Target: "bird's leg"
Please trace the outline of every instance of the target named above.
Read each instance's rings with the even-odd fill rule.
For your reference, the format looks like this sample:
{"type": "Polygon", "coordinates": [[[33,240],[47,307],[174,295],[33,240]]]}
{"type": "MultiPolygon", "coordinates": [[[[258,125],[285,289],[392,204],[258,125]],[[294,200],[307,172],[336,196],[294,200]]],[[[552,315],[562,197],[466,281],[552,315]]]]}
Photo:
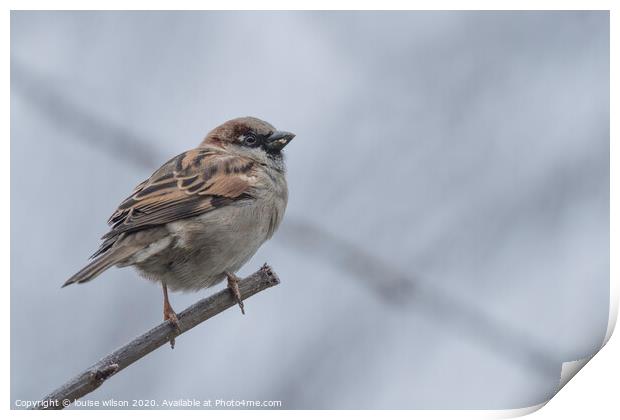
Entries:
{"type": "Polygon", "coordinates": [[[245,314],[244,308],[244,304],[241,298],[240,292],[238,284],[240,278],[234,274],[229,272],[225,272],[228,282],[228,286],[235,300],[238,304],[241,310],[242,314],[245,314]]]}
{"type": "MultiPolygon", "coordinates": [[[[163,309],[164,321],[170,322],[177,332],[180,332],[180,328],[178,319],[176,314],[170,304],[168,297],[168,291],[166,283],[162,282],[163,295],[164,295],[163,309]]],[[[174,348],[175,343],[175,339],[173,336],[170,341],[171,348],[174,348]]]]}

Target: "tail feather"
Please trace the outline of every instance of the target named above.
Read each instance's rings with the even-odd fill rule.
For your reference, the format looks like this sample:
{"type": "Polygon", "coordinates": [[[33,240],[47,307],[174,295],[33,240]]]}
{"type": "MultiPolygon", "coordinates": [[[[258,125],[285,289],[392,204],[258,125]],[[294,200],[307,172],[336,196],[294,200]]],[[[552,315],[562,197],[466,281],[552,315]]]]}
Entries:
{"type": "Polygon", "coordinates": [[[93,279],[112,266],[118,263],[120,259],[116,252],[112,252],[99,256],[67,280],[61,287],[65,287],[74,283],[83,283],[93,279]]]}

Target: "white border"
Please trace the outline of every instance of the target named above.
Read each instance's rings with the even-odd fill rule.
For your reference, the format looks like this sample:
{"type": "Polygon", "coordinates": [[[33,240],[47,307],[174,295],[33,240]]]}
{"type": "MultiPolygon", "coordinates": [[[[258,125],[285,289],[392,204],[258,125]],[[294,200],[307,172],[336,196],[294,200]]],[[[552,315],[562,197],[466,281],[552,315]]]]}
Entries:
{"type": "MultiPolygon", "coordinates": [[[[618,87],[613,75],[618,74],[618,34],[615,2],[598,0],[586,1],[567,0],[560,2],[550,0],[492,1],[417,1],[389,0],[377,1],[359,0],[352,2],[338,0],[263,1],[235,0],[225,1],[177,0],[173,1],[161,0],[140,1],[136,0],[92,0],[87,3],[75,0],[54,1],[30,0],[4,2],[5,10],[0,22],[3,52],[2,76],[5,95],[2,117],[4,121],[5,140],[2,144],[2,178],[5,185],[4,194],[5,201],[0,208],[4,231],[1,253],[4,263],[2,267],[5,291],[2,295],[4,302],[2,308],[6,326],[10,315],[10,239],[10,208],[8,203],[10,187],[10,95],[10,10],[224,10],[351,10],[353,5],[358,10],[585,10],[610,10],[611,28],[611,76],[610,116],[619,115],[617,111],[618,87]]],[[[620,346],[617,338],[612,340],[580,376],[579,380],[573,381],[555,397],[546,409],[538,412],[535,416],[549,416],[565,418],[582,417],[594,412],[601,413],[596,418],[616,418],[620,412],[617,400],[620,346]]],[[[249,416],[256,418],[288,418],[292,414],[300,418],[313,418],[318,415],[340,419],[344,417],[366,418],[375,417],[378,413],[365,411],[252,411],[189,411],[181,411],[184,417],[203,418],[233,418],[249,416]]],[[[516,410],[460,411],[382,411],[380,415],[395,418],[504,418],[524,415],[539,409],[542,405],[516,410]]],[[[618,220],[611,217],[611,283],[609,323],[605,341],[609,340],[616,324],[618,309],[618,264],[613,260],[618,253],[618,220]]],[[[619,211],[617,190],[618,180],[619,149],[617,145],[617,127],[612,116],[611,121],[611,215],[617,215],[619,211]]],[[[36,412],[10,411],[10,378],[5,374],[1,383],[7,414],[14,416],[34,416],[36,412]]],[[[564,365],[562,386],[591,359],[587,358],[581,361],[568,363],[564,365]]],[[[104,411],[64,411],[61,415],[73,416],[106,417],[110,415],[104,411]]],[[[167,417],[174,413],[158,411],[130,411],[132,416],[146,416],[150,419],[167,417]]],[[[5,343],[0,349],[5,365],[5,372],[10,372],[9,344],[5,343]]]]}

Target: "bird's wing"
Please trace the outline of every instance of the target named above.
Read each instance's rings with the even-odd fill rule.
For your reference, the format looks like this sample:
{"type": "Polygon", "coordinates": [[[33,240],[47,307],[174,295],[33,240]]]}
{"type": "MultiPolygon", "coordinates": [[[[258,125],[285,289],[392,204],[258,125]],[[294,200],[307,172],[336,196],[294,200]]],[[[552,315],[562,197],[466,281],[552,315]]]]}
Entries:
{"type": "Polygon", "coordinates": [[[101,254],[111,247],[121,234],[161,225],[174,221],[202,214],[235,201],[252,197],[252,190],[257,181],[255,173],[256,168],[253,160],[229,154],[220,149],[208,148],[201,148],[188,151],[177,156],[166,163],[149,178],[137,186],[129,197],[124,200],[108,221],[112,229],[101,238],[105,241],[93,257],[101,254]]]}

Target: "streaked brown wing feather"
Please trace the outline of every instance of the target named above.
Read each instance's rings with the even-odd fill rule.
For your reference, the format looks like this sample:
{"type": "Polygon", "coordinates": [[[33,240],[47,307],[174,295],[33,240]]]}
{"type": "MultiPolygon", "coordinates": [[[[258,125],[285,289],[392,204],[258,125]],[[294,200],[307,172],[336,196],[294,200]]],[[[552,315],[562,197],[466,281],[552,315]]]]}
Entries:
{"type": "Polygon", "coordinates": [[[220,149],[201,148],[188,151],[181,154],[167,162],[149,178],[137,186],[131,195],[122,202],[107,222],[113,227],[102,237],[104,243],[94,256],[101,254],[111,247],[119,235],[198,215],[234,201],[252,197],[251,191],[257,179],[254,174],[255,164],[252,160],[228,154],[220,149]]]}

